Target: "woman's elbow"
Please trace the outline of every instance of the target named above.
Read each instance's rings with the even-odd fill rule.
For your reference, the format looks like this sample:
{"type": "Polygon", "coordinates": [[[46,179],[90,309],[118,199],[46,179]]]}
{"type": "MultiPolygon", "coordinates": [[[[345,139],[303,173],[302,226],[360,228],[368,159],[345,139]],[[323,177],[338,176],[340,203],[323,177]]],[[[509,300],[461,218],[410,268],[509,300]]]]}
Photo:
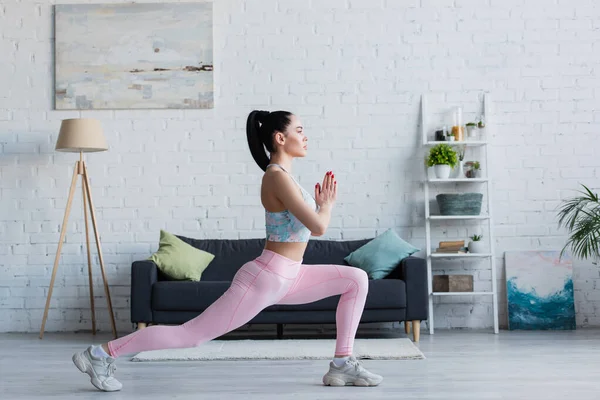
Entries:
{"type": "Polygon", "coordinates": [[[326,231],[326,227],[322,226],[316,226],[311,230],[312,236],[318,237],[324,235],[326,231]]]}

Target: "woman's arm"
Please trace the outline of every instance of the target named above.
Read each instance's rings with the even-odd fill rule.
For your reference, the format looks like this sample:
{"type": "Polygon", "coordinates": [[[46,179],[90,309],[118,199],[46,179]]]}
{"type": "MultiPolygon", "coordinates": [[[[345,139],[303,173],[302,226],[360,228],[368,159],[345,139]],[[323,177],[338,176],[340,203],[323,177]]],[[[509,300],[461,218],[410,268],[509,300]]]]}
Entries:
{"type": "Polygon", "coordinates": [[[276,196],[292,214],[310,230],[313,236],[320,236],[325,233],[330,222],[332,209],[337,191],[335,182],[332,174],[326,174],[323,185],[318,184],[315,188],[315,199],[319,207],[318,211],[313,210],[304,200],[295,183],[286,173],[278,171],[272,174],[273,184],[276,196]]]}

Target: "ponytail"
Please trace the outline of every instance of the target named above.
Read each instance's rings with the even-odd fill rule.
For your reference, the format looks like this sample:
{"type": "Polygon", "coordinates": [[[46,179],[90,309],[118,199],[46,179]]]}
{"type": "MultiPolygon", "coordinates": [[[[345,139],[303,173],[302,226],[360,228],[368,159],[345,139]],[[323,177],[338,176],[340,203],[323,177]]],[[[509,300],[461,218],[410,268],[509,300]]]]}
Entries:
{"type": "Polygon", "coordinates": [[[276,132],[285,132],[290,122],[291,113],[286,111],[278,111],[271,113],[267,111],[262,111],[254,110],[249,115],[247,119],[247,126],[246,128],[247,138],[251,154],[255,161],[262,170],[265,172],[270,162],[270,156],[266,153],[265,149],[271,153],[275,153],[276,150],[273,144],[273,137],[276,132]]]}
{"type": "Polygon", "coordinates": [[[260,134],[261,128],[261,123],[269,113],[265,111],[257,111],[255,110],[250,113],[247,119],[247,125],[246,130],[248,143],[249,145],[250,151],[255,161],[262,170],[265,171],[270,161],[270,157],[266,154],[265,147],[260,134]]]}

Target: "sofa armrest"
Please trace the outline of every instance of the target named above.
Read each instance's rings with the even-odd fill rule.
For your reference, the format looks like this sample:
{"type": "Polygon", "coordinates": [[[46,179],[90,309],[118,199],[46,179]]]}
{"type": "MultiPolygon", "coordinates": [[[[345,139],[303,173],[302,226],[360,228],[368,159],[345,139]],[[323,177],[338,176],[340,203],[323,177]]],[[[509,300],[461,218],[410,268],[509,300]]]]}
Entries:
{"type": "Polygon", "coordinates": [[[425,259],[411,256],[402,260],[400,264],[400,279],[404,280],[406,285],[406,296],[407,300],[406,321],[423,320],[428,320],[428,293],[427,268],[425,259]]]}
{"type": "Polygon", "coordinates": [[[135,323],[142,322],[148,323],[153,321],[153,317],[151,305],[152,288],[154,283],[157,282],[157,276],[158,270],[156,265],[153,261],[147,260],[142,261],[136,261],[132,263],[131,274],[131,322],[135,323]]]}

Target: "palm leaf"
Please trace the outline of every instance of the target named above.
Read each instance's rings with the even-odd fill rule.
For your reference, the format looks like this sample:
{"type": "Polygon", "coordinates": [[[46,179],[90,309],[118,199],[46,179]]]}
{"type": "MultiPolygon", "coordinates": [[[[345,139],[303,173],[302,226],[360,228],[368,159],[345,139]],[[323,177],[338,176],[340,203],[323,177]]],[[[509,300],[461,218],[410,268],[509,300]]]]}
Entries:
{"type": "Polygon", "coordinates": [[[559,227],[565,227],[570,232],[570,236],[566,244],[560,254],[560,258],[569,247],[573,254],[578,257],[583,259],[592,258],[595,260],[600,260],[600,253],[599,249],[600,239],[600,201],[597,194],[593,193],[588,187],[582,185],[585,190],[580,192],[581,196],[565,200],[560,208],[558,215],[559,219],[559,227]]]}

